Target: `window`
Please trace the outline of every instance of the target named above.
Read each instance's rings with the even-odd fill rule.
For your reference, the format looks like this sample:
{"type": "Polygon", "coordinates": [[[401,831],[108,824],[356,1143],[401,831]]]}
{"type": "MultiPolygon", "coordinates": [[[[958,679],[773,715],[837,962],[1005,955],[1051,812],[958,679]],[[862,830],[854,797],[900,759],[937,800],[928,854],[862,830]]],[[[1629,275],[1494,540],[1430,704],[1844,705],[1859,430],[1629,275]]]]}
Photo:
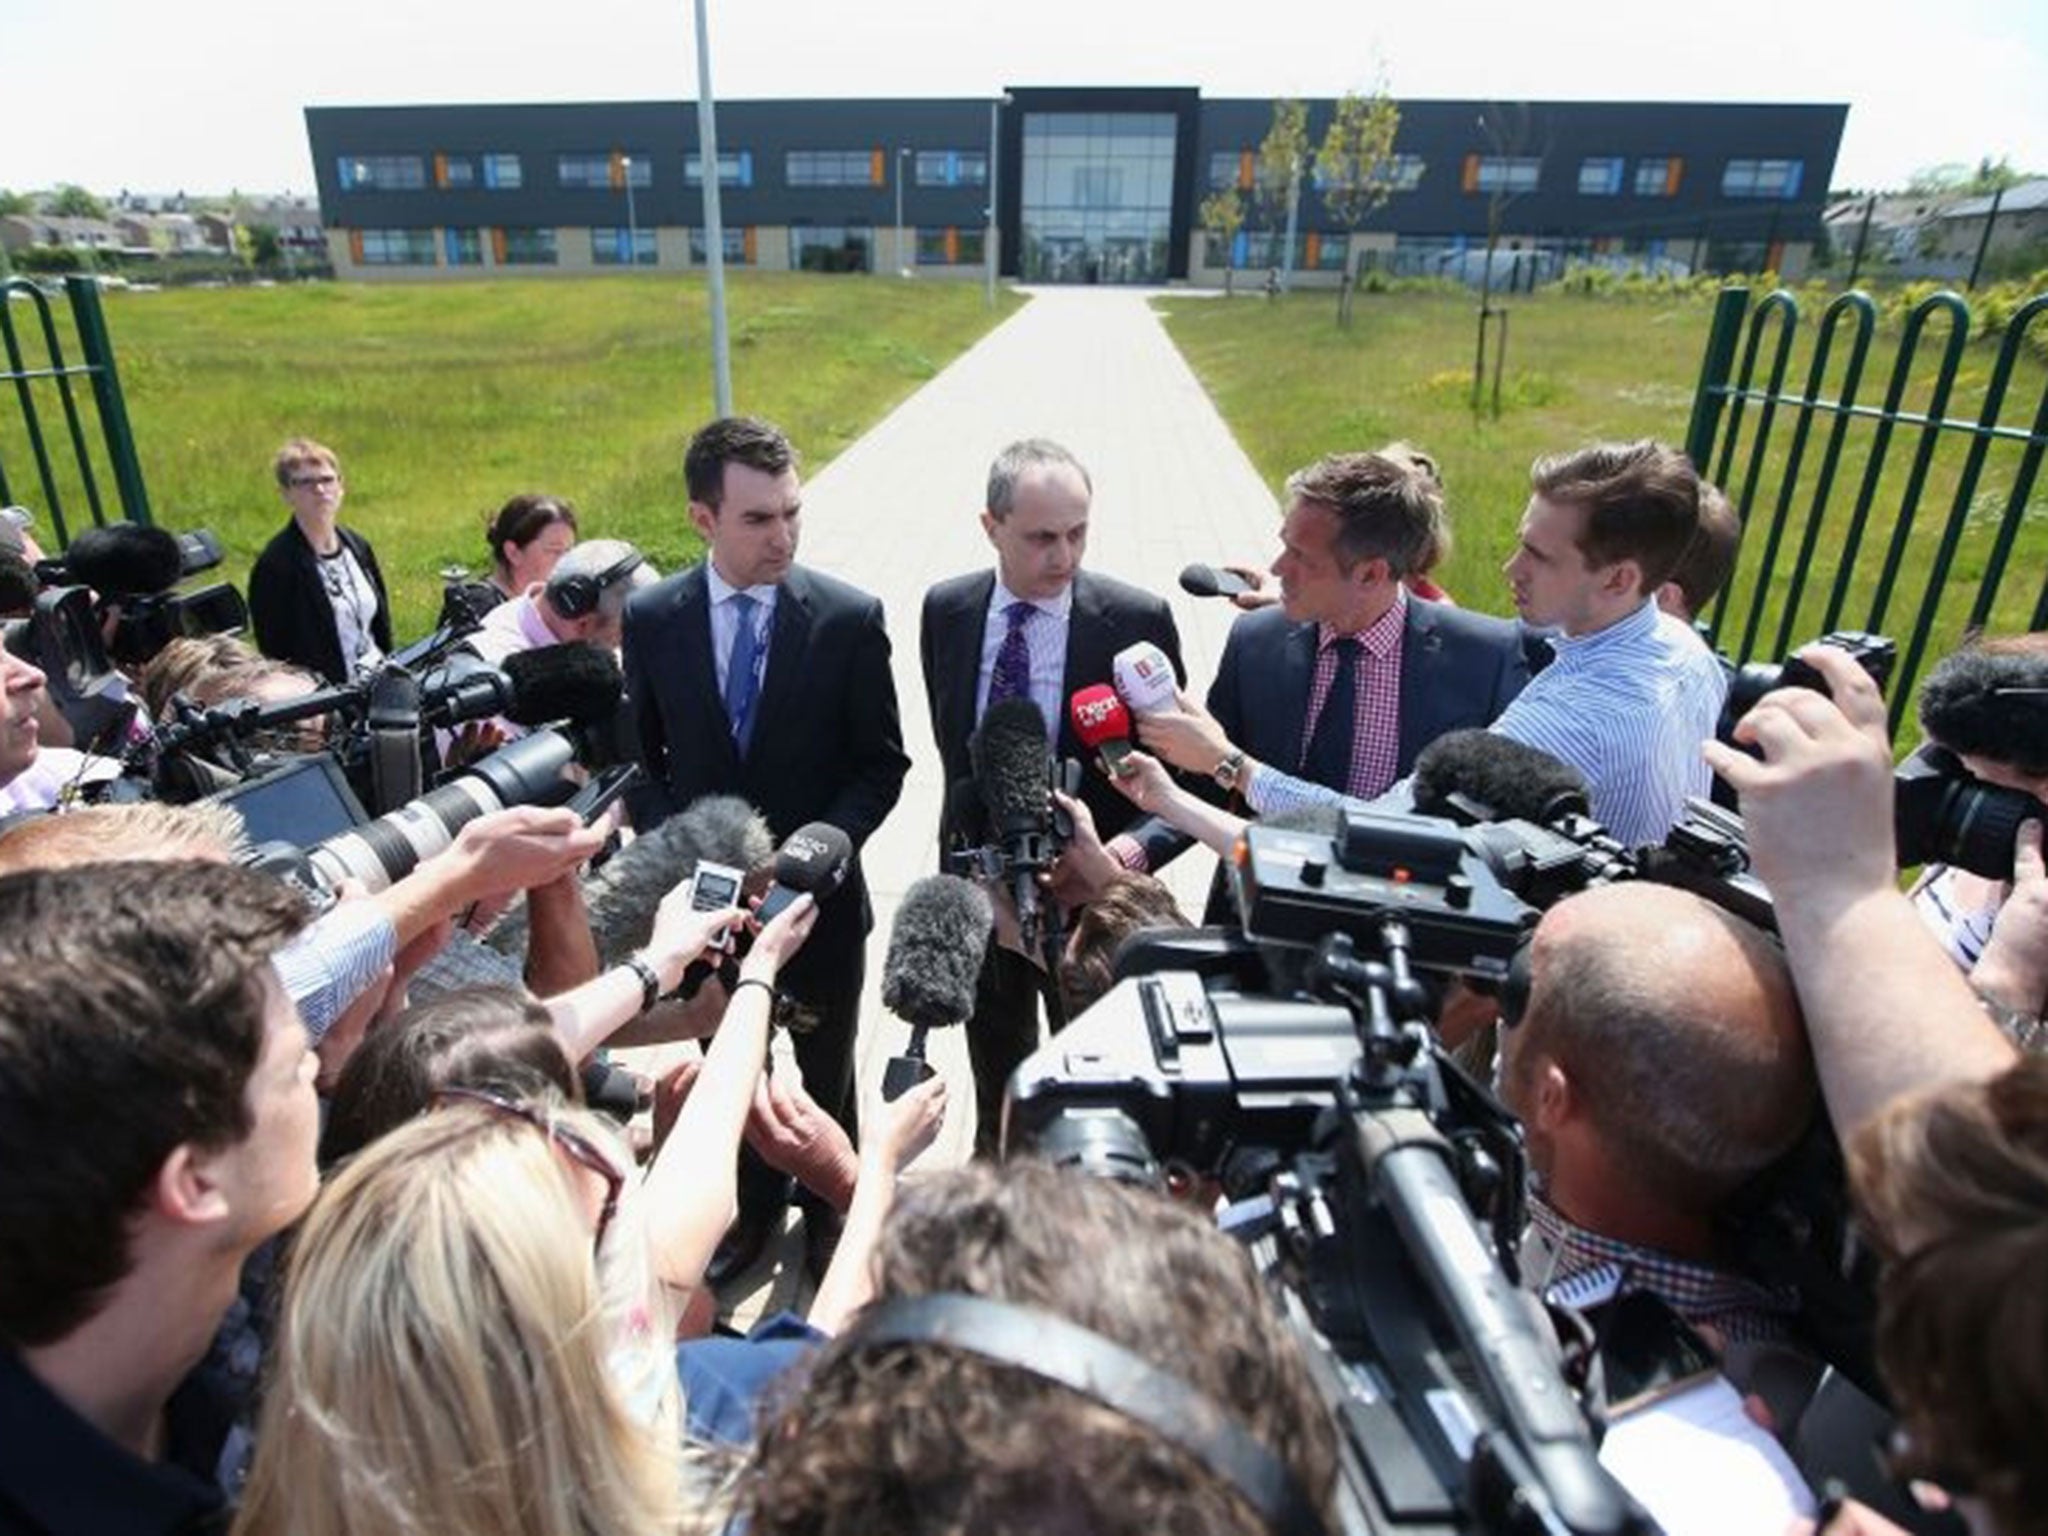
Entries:
{"type": "Polygon", "coordinates": [[[507,228],[496,231],[496,255],[500,265],[554,265],[557,261],[556,231],[552,228],[507,228]]]}
{"type": "Polygon", "coordinates": [[[339,178],[341,190],[413,190],[426,186],[424,161],[417,155],[344,157],[339,160],[339,178]]]}
{"type": "Polygon", "coordinates": [[[483,182],[486,188],[496,190],[519,190],[523,184],[523,167],[520,155],[508,153],[490,153],[482,156],[483,182]]]}
{"type": "Polygon", "coordinates": [[[438,188],[465,189],[473,187],[477,184],[477,164],[474,156],[438,154],[435,158],[435,183],[438,188]]]}
{"type": "Polygon", "coordinates": [[[1722,195],[1729,197],[1792,200],[1798,196],[1803,173],[1803,162],[1799,160],[1773,159],[1738,159],[1727,162],[1722,181],[1722,195]]]}
{"type": "Polygon", "coordinates": [[[1534,192],[1538,186],[1541,161],[1539,157],[1486,156],[1474,154],[1466,156],[1462,190],[1486,194],[1516,194],[1534,192]]]}
{"type": "Polygon", "coordinates": [[[628,185],[638,189],[652,186],[651,163],[645,151],[559,155],[557,163],[558,184],[565,188],[622,189],[628,185]]]}
{"type": "Polygon", "coordinates": [[[657,265],[655,231],[651,228],[609,228],[595,227],[590,230],[592,262],[597,265],[657,265]]]}
{"type": "Polygon", "coordinates": [[[789,230],[789,265],[794,270],[825,272],[865,272],[873,269],[873,229],[867,225],[833,226],[793,225],[789,230]]]}
{"type": "Polygon", "coordinates": [[[1619,194],[1622,188],[1625,161],[1620,157],[1595,157],[1582,160],[1579,171],[1578,190],[1581,196],[1609,196],[1619,194]]]}
{"type": "Polygon", "coordinates": [[[480,230],[473,228],[451,228],[444,230],[444,252],[446,263],[451,266],[478,265],[482,263],[482,244],[480,230]]]}
{"type": "Polygon", "coordinates": [[[1212,191],[1232,189],[1249,190],[1252,184],[1252,168],[1254,157],[1250,151],[1214,151],[1209,158],[1206,187],[1212,191]]]}
{"type": "MultiPolygon", "coordinates": [[[[754,261],[754,238],[752,228],[721,226],[723,258],[728,265],[751,265],[754,261]]],[[[690,259],[693,264],[702,265],[708,260],[708,247],[703,227],[694,227],[689,230],[689,247],[690,259]]]]}
{"type": "Polygon", "coordinates": [[[785,154],[785,180],[790,187],[833,187],[882,185],[885,158],[881,151],[847,151],[793,150],[785,154]]]}
{"type": "Polygon", "coordinates": [[[984,186],[987,180],[987,157],[985,151],[918,151],[915,157],[915,178],[917,186],[984,186]]]}
{"type": "MultiPolygon", "coordinates": [[[[751,151],[721,151],[718,156],[719,182],[721,186],[752,187],[754,178],[751,151]]],[[[693,148],[685,159],[684,172],[686,186],[702,187],[703,171],[701,151],[693,148]]]]}
{"type": "Polygon", "coordinates": [[[981,265],[985,259],[985,229],[978,227],[967,228],[948,227],[944,228],[920,228],[917,232],[916,260],[919,265],[981,265]]]}
{"type": "Polygon", "coordinates": [[[360,232],[360,259],[364,265],[418,265],[431,266],[435,264],[435,243],[432,230],[382,229],[365,229],[360,232]]]}
{"type": "Polygon", "coordinates": [[[1636,196],[1650,197],[1673,196],[1678,190],[1682,173],[1682,161],[1676,158],[1656,158],[1638,160],[1634,188],[1636,196]]]}
{"type": "MultiPolygon", "coordinates": [[[[1379,163],[1375,169],[1376,178],[1384,181],[1390,191],[1412,191],[1418,186],[1427,164],[1422,157],[1410,154],[1400,154],[1379,163]]],[[[1319,191],[1331,186],[1318,168],[1310,168],[1310,183],[1319,191]]]]}

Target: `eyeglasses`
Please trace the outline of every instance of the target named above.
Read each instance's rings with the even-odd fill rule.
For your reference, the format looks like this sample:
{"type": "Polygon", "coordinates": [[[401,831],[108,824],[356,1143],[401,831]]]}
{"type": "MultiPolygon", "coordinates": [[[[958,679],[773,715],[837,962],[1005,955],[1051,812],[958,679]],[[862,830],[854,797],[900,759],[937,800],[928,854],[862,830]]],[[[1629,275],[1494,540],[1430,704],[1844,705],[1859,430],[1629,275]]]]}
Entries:
{"type": "Polygon", "coordinates": [[[604,1236],[618,1209],[626,1176],[594,1142],[570,1126],[559,1123],[538,1106],[513,1099],[487,1089],[453,1086],[440,1089],[437,1095],[438,1103],[463,1102],[478,1104],[497,1115],[521,1121],[537,1129],[572,1160],[604,1180],[606,1195],[595,1230],[593,1253],[601,1251],[604,1236]]]}
{"type": "Polygon", "coordinates": [[[289,478],[287,482],[290,488],[297,489],[335,486],[339,483],[339,475],[331,473],[326,474],[295,476],[289,478]]]}

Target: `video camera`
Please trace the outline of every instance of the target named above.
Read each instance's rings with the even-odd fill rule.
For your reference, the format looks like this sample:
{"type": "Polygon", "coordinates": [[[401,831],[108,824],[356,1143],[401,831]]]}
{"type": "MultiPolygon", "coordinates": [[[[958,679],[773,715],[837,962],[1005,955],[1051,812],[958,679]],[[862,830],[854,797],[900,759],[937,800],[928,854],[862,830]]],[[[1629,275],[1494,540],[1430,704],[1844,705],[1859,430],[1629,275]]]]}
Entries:
{"type": "Polygon", "coordinates": [[[1524,1220],[1522,1143],[1515,1121],[1433,1043],[1419,965],[1488,977],[1503,974],[1534,916],[1508,893],[1482,853],[1456,828],[1436,821],[1345,812],[1334,835],[1253,825],[1229,867],[1245,934],[1172,938],[1125,952],[1122,981],[1015,1072],[1005,1105],[1002,1146],[1112,1176],[1156,1183],[1162,1162],[1197,1180],[1216,1180],[1238,1201],[1226,1223],[1244,1237],[1300,1336],[1340,1437],[1339,1530],[1627,1532],[1650,1526],[1601,1466],[1542,1308],[1518,1289],[1516,1247],[1524,1220]]]}
{"type": "MultiPolygon", "coordinates": [[[[114,619],[104,652],[117,666],[135,667],[147,662],[174,637],[239,632],[249,621],[244,598],[228,583],[214,583],[183,591],[175,590],[182,581],[220,566],[224,554],[216,536],[203,528],[180,534],[141,525],[115,524],[82,532],[61,555],[38,563],[34,570],[47,596],[88,588],[94,620],[114,619]]],[[[90,661],[90,656],[75,654],[48,658],[60,666],[90,661]]]]}

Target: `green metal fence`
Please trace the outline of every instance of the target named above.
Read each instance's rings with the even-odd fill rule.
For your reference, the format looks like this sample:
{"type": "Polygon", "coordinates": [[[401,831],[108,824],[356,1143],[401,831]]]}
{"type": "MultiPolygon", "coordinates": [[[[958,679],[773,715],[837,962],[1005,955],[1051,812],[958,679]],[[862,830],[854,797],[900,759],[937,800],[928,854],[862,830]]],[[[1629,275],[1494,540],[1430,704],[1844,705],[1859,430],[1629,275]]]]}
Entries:
{"type": "Polygon", "coordinates": [[[1901,649],[1889,697],[1895,734],[1923,667],[1975,633],[2048,629],[2048,502],[2037,495],[2048,417],[2048,293],[2016,309],[1996,339],[1973,340],[1971,311],[1954,292],[1937,293],[1881,326],[1879,304],[1862,292],[1843,293],[1827,304],[1807,341],[1797,298],[1780,289],[1752,305],[1750,290],[1733,286],[1719,294],[1686,443],[1693,461],[1731,497],[1745,525],[1741,559],[1713,611],[1713,637],[1737,662],[1781,656],[1807,638],[1846,626],[1894,635],[1901,649]]]}
{"type": "Polygon", "coordinates": [[[97,284],[88,275],[66,277],[61,301],[27,278],[0,281],[0,347],[5,347],[0,386],[7,386],[14,409],[11,422],[0,413],[0,504],[24,504],[46,521],[56,547],[68,544],[82,512],[96,526],[118,517],[147,525],[151,520],[148,498],[125,407],[97,284]],[[67,308],[76,345],[67,353],[58,311],[67,308]],[[101,490],[103,465],[119,504],[110,508],[101,490]]]}

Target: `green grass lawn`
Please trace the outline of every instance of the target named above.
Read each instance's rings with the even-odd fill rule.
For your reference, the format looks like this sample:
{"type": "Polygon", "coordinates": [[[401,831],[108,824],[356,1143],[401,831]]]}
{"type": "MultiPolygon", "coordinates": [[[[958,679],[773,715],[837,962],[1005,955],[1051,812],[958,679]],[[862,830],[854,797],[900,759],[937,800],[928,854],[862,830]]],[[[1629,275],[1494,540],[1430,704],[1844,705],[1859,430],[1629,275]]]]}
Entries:
{"type": "MultiPolygon", "coordinates": [[[[1497,613],[1510,611],[1499,569],[1513,545],[1534,457],[1591,441],[1652,436],[1683,444],[1711,316],[1711,301],[1692,298],[1587,298],[1562,294],[1512,295],[1501,416],[1470,409],[1477,295],[1433,293],[1361,294],[1350,330],[1335,327],[1333,295],[1301,293],[1279,299],[1159,300],[1168,328],[1261,473],[1273,483],[1324,452],[1408,438],[1437,457],[1447,484],[1458,545],[1438,578],[1462,603],[1497,613]]],[[[1783,615],[1829,421],[1817,414],[1802,469],[1794,483],[1784,548],[1764,595],[1756,649],[1770,651],[1782,624],[1795,643],[1821,631],[1875,425],[1859,420],[1848,431],[1805,589],[1787,625],[1783,615]]],[[[1959,639],[2018,467],[2023,444],[2000,440],[1990,448],[1964,514],[1962,541],[1930,633],[1929,657],[1939,657],[1959,639]]],[[[1756,408],[1750,406],[1726,480],[1737,498],[1749,487],[1750,530],[1731,590],[1724,645],[1743,637],[1795,422],[1782,407],[1752,484],[1750,467],[1756,408]]],[[[1945,432],[1929,458],[1925,488],[1881,628],[1904,641],[1911,632],[1939,536],[1957,493],[1970,438],[1945,432]]],[[[1874,492],[1870,522],[1851,572],[1841,625],[1864,624],[1919,442],[1918,432],[1899,429],[1874,492]]],[[[1995,632],[2026,628],[2048,563],[2048,475],[2035,483],[1992,620],[1995,632]]],[[[1995,344],[1973,341],[1964,350],[1947,416],[1976,419],[1996,355],[1995,344]]],[[[2037,357],[2021,357],[2002,419],[2024,429],[2041,403],[2045,373],[2037,357]]],[[[1879,331],[1858,399],[1880,401],[1896,354],[1897,336],[1879,331]]],[[[1923,411],[1943,331],[1932,325],[1903,403],[1923,411]]],[[[1787,382],[1805,381],[1817,313],[1809,312],[1798,334],[1787,382]]],[[[1839,362],[1828,369],[1827,395],[1839,388],[1839,362]]]]}
{"type": "MultiPolygon", "coordinates": [[[[439,607],[439,567],[485,561],[481,531],[487,515],[514,492],[545,489],[577,504],[585,534],[631,538],[665,571],[694,556],[699,544],[685,517],[680,458],[689,433],[712,415],[708,312],[701,278],[623,275],[442,284],[310,284],[296,287],[106,295],[106,312],[156,521],[169,528],[212,527],[230,550],[225,575],[236,582],[286,515],[267,468],[278,443],[299,433],[325,441],[342,456],[349,490],[343,518],[372,539],[391,586],[401,636],[422,633],[439,607]]],[[[735,404],[783,425],[814,472],[1023,300],[1006,291],[993,318],[978,283],[910,283],[879,277],[731,273],[728,284],[735,404]]],[[[15,497],[35,508],[42,498],[16,409],[0,409],[0,453],[15,497]]],[[[47,384],[37,389],[47,436],[62,438],[62,411],[47,384]]],[[[59,481],[74,528],[87,520],[75,479],[59,481]]],[[[39,336],[27,361],[40,365],[39,336]]]]}

